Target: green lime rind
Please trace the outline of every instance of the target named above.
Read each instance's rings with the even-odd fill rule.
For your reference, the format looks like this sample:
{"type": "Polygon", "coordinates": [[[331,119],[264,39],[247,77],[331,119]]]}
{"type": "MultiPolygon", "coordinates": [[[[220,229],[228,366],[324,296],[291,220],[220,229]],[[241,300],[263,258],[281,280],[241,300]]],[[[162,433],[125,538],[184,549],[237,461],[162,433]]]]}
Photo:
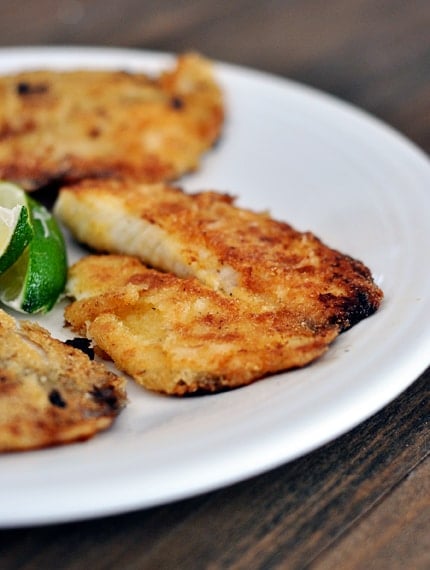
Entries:
{"type": "Polygon", "coordinates": [[[22,310],[29,313],[49,311],[53,307],[64,290],[67,278],[67,257],[64,239],[60,229],[54,217],[43,206],[32,199],[28,198],[34,232],[34,237],[29,246],[29,265],[23,301],[22,310]]]}
{"type": "Polygon", "coordinates": [[[56,303],[64,290],[67,278],[67,257],[64,239],[60,229],[55,219],[44,207],[29,197],[27,198],[34,235],[24,252],[16,262],[4,273],[0,277],[0,300],[6,305],[20,312],[29,313],[44,313],[49,311],[56,303]]]}
{"type": "Polygon", "coordinates": [[[0,257],[0,275],[16,262],[32,239],[34,232],[30,219],[29,212],[26,206],[20,206],[20,211],[13,234],[5,250],[0,257]]]}

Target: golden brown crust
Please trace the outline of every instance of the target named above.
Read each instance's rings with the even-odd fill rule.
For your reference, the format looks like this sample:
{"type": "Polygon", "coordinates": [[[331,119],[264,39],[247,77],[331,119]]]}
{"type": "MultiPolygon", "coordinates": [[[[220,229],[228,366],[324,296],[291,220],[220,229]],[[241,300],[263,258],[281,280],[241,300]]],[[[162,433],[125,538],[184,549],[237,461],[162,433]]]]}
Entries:
{"type": "Polygon", "coordinates": [[[25,321],[19,323],[0,309],[0,451],[16,451],[49,446],[87,439],[110,426],[125,404],[124,380],[108,371],[103,364],[92,361],[81,351],[52,338],[48,332],[37,324],[25,321]]]}
{"type": "Polygon", "coordinates": [[[266,306],[275,310],[285,307],[303,314],[303,318],[316,328],[333,324],[344,330],[373,313],[382,301],[382,290],[374,283],[369,269],[362,263],[327,246],[309,232],[299,232],[286,223],[275,220],[268,215],[236,207],[232,197],[214,192],[203,192],[191,195],[172,187],[164,185],[155,186],[115,181],[85,181],[80,184],[61,190],[55,211],[71,229],[77,239],[100,251],[136,255],[144,262],[156,268],[183,276],[194,276],[213,289],[248,303],[266,306]]]}
{"type": "Polygon", "coordinates": [[[201,156],[219,138],[224,116],[221,90],[215,80],[210,62],[195,54],[186,54],[178,58],[176,67],[154,79],[146,75],[121,72],[79,70],[66,72],[41,70],[0,77],[0,178],[17,182],[32,190],[58,180],[68,181],[89,177],[131,177],[150,182],[173,179],[184,173],[197,167],[201,156]]]}
{"type": "Polygon", "coordinates": [[[214,392],[247,384],[270,373],[307,364],[322,354],[338,334],[339,328],[333,324],[316,330],[303,321],[301,314],[288,309],[264,310],[212,290],[194,278],[181,278],[147,268],[134,257],[107,255],[103,256],[87,256],[76,263],[70,270],[69,293],[79,299],[65,309],[65,318],[75,331],[90,338],[123,370],[148,389],[171,394],[181,395],[198,391],[214,392]]]}
{"type": "Polygon", "coordinates": [[[271,373],[307,364],[322,354],[339,333],[374,312],[381,302],[382,292],[373,281],[369,270],[360,262],[331,249],[310,233],[301,233],[267,215],[236,207],[230,196],[209,191],[190,195],[178,189],[161,184],[150,185],[113,181],[86,181],[62,190],[54,210],[77,238],[99,251],[132,254],[162,272],[146,268],[134,258],[115,255],[88,257],[77,263],[70,271],[68,291],[77,301],[66,309],[66,320],[81,334],[87,335],[123,369],[149,389],[178,394],[200,390],[212,391],[243,385],[271,373]]]}

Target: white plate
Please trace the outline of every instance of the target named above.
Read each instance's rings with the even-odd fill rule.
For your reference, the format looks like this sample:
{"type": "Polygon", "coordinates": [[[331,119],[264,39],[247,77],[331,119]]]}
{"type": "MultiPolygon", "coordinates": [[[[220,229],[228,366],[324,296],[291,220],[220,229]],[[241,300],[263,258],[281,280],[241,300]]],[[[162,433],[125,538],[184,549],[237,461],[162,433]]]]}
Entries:
{"type": "MultiPolygon", "coordinates": [[[[0,460],[0,525],[4,527],[82,519],[157,505],[227,485],[287,462],[342,434],[382,407],[408,386],[429,365],[430,343],[430,274],[427,261],[430,249],[430,165],[424,154],[390,128],[333,98],[283,79],[219,63],[215,69],[225,91],[229,115],[224,136],[218,147],[205,158],[201,171],[183,181],[188,190],[212,188],[237,194],[242,205],[268,210],[302,230],[311,229],[327,243],[366,262],[385,291],[385,301],[379,312],[339,337],[325,357],[303,370],[281,374],[230,393],[177,400],[152,394],[131,384],[130,403],[111,430],[85,443],[34,452],[3,455],[0,460]]],[[[0,50],[0,73],[31,67],[103,67],[155,71],[171,63],[171,56],[122,50],[62,49],[0,50]]],[[[40,321],[63,339],[62,312],[60,308],[40,321]]],[[[80,251],[70,247],[72,260],[80,251]]]]}

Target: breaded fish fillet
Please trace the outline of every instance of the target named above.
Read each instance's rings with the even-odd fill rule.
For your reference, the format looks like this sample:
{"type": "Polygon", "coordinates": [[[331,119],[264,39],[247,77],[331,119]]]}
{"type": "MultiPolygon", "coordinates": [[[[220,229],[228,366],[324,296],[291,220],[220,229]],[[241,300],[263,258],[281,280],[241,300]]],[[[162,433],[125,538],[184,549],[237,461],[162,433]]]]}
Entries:
{"type": "Polygon", "coordinates": [[[382,292],[372,279],[370,271],[364,264],[328,247],[312,234],[298,232],[286,223],[274,220],[268,215],[236,207],[230,196],[213,192],[187,194],[179,189],[160,184],[156,186],[114,181],[86,181],[61,190],[54,211],[71,230],[76,239],[99,251],[134,255],[150,266],[183,277],[193,276],[213,290],[253,306],[256,312],[287,310],[299,315],[310,329],[319,330],[335,324],[341,332],[374,312],[381,302],[382,292]]]}
{"type": "Polygon", "coordinates": [[[108,371],[103,364],[92,361],[81,351],[52,338],[47,331],[34,323],[26,322],[19,323],[0,309],[0,451],[13,451],[37,448],[87,439],[110,426],[125,403],[125,380],[108,371]]]}
{"type": "Polygon", "coordinates": [[[238,299],[215,291],[192,277],[183,278],[149,269],[134,257],[111,255],[91,255],[81,259],[70,270],[68,293],[77,300],[65,309],[65,319],[77,333],[88,336],[95,344],[112,358],[117,367],[125,371],[146,388],[160,392],[179,395],[200,391],[212,392],[244,385],[273,372],[304,365],[321,355],[340,330],[334,323],[316,329],[308,325],[301,313],[286,307],[273,310],[250,306],[238,299]]]}
{"type": "Polygon", "coordinates": [[[197,167],[201,156],[219,137],[223,122],[224,112],[221,89],[215,80],[211,62],[195,54],[186,54],[179,57],[175,68],[154,78],[147,75],[120,71],[82,70],[70,71],[38,70],[0,77],[0,178],[20,183],[29,191],[56,181],[67,181],[90,177],[131,177],[148,182],[170,180],[197,167]]]}

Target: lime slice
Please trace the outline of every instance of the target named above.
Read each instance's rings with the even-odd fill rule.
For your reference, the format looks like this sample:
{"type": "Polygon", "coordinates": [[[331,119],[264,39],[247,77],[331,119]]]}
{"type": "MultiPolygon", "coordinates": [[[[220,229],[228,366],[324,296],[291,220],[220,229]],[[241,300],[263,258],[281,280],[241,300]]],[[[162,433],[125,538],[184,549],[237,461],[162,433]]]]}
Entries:
{"type": "Polygon", "coordinates": [[[15,263],[33,237],[33,230],[27,205],[27,197],[25,192],[20,188],[12,184],[4,182],[0,182],[0,274],[7,270],[11,265],[15,263]]]}
{"type": "Polygon", "coordinates": [[[63,236],[55,219],[46,208],[28,196],[26,198],[34,233],[33,238],[17,261],[0,276],[0,301],[6,305],[20,312],[28,313],[47,312],[54,306],[64,289],[67,277],[67,255],[63,236]]]}

